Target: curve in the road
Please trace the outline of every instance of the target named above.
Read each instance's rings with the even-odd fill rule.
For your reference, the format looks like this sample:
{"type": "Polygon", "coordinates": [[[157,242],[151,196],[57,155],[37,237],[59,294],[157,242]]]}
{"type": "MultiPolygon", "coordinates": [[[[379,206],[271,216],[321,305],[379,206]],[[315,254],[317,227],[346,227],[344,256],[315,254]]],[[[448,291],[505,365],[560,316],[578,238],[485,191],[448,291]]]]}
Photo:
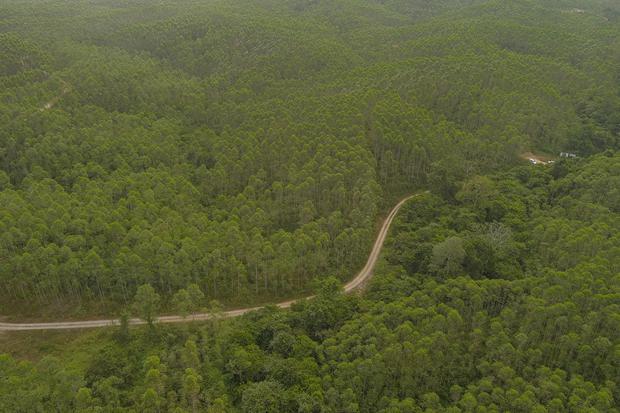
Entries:
{"type": "MultiPolygon", "coordinates": [[[[349,293],[361,287],[372,275],[373,270],[378,259],[386,237],[393,220],[403,204],[412,198],[420,194],[409,196],[403,199],[395,205],[384,221],[382,225],[366,263],[360,272],[349,282],[343,287],[345,292],[349,293]]],[[[117,319],[105,319],[103,320],[75,321],[71,322],[22,323],[0,323],[0,331],[39,330],[96,328],[114,326],[121,322],[117,319]]],[[[206,320],[213,316],[208,313],[192,314],[188,317],[176,316],[177,315],[157,317],[156,322],[161,323],[175,323],[186,322],[194,320],[206,320]]],[[[221,314],[221,318],[227,318],[236,317],[263,308],[261,306],[226,311],[221,314]]],[[[304,298],[286,301],[276,304],[277,307],[284,308],[288,308],[297,301],[312,297],[304,297],[304,298]]],[[[129,325],[136,325],[145,324],[145,321],[137,318],[129,319],[129,325]]]]}

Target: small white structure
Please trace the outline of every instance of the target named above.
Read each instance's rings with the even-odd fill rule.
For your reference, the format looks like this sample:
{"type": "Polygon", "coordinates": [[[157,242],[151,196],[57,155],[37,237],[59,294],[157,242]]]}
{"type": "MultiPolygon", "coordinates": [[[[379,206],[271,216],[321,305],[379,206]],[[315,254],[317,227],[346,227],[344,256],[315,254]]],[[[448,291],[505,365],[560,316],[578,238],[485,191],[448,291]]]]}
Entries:
{"type": "Polygon", "coordinates": [[[560,155],[560,157],[567,158],[577,158],[577,154],[568,152],[561,152],[560,155]]]}

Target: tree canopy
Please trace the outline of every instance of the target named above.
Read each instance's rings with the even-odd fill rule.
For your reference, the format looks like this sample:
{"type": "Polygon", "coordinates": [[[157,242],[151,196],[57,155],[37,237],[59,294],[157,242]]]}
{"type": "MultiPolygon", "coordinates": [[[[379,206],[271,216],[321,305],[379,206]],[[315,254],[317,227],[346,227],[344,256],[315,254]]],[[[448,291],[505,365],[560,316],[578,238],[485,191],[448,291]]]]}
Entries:
{"type": "Polygon", "coordinates": [[[482,206],[493,215],[494,191],[480,175],[517,164],[522,149],[577,152],[582,156],[618,147],[620,128],[617,70],[619,59],[616,3],[590,0],[583,14],[572,1],[516,1],[362,2],[315,3],[260,1],[227,3],[180,0],[157,5],[142,1],[122,5],[8,0],[0,6],[0,85],[0,258],[3,302],[35,301],[44,307],[51,302],[129,304],[139,285],[150,283],[168,304],[175,291],[196,283],[208,298],[236,304],[306,293],[313,279],[331,274],[343,279],[361,266],[369,249],[378,213],[398,194],[431,185],[447,195],[482,206]]]}
{"type": "Polygon", "coordinates": [[[248,413],[619,412],[620,360],[620,3],[616,0],[241,0],[235,1],[151,0],[3,0],[0,4],[0,313],[2,320],[122,316],[118,327],[66,336],[62,346],[43,344],[44,356],[19,357],[39,336],[0,335],[0,353],[0,412],[167,412],[248,413]],[[363,294],[344,295],[339,285],[364,265],[384,212],[406,194],[427,191],[404,206],[391,228],[379,266],[363,294]],[[223,308],[246,307],[313,294],[285,311],[272,305],[234,319],[220,318],[223,308]],[[213,317],[175,327],[154,322],[160,313],[189,315],[207,310],[213,317]],[[129,313],[146,321],[150,328],[130,327],[129,313]],[[525,159],[531,151],[551,162],[536,164],[525,159]]]}

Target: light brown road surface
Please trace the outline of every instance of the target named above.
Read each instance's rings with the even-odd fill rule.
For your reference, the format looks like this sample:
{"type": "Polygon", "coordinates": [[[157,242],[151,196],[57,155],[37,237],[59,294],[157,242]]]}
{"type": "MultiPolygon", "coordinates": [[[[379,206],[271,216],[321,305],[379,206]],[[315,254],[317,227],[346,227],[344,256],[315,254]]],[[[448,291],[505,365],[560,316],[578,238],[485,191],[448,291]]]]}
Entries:
{"type": "MultiPolygon", "coordinates": [[[[343,287],[345,292],[349,293],[363,286],[367,280],[371,278],[373,270],[378,259],[386,237],[393,220],[396,215],[403,204],[412,198],[420,195],[420,194],[409,196],[401,200],[390,212],[384,221],[365,265],[359,273],[349,282],[343,287]]],[[[65,322],[27,323],[0,323],[0,331],[37,330],[70,329],[96,328],[114,326],[120,323],[118,319],[106,319],[102,320],[96,320],[65,322]]],[[[168,316],[163,316],[156,318],[156,323],[175,323],[188,322],[194,320],[206,320],[214,317],[209,313],[192,314],[184,318],[184,317],[176,315],[168,316]]],[[[236,317],[263,308],[262,306],[258,306],[227,311],[220,314],[220,318],[227,318],[236,317]]],[[[294,303],[300,300],[312,298],[311,296],[300,299],[290,300],[276,304],[277,307],[284,308],[289,308],[294,303]]],[[[135,325],[146,324],[142,319],[134,318],[129,320],[129,325],[135,325]]]]}

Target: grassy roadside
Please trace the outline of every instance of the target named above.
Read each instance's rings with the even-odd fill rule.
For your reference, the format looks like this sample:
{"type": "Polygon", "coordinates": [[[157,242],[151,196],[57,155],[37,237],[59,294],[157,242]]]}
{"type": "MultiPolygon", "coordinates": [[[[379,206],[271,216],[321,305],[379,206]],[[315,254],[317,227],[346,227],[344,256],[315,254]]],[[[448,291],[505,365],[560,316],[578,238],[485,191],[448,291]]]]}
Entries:
{"type": "Polygon", "coordinates": [[[84,368],[89,355],[106,341],[102,340],[104,335],[109,335],[111,330],[57,330],[0,332],[0,354],[6,353],[19,360],[37,361],[46,356],[52,356],[61,359],[71,368],[80,369],[84,368]]]}

